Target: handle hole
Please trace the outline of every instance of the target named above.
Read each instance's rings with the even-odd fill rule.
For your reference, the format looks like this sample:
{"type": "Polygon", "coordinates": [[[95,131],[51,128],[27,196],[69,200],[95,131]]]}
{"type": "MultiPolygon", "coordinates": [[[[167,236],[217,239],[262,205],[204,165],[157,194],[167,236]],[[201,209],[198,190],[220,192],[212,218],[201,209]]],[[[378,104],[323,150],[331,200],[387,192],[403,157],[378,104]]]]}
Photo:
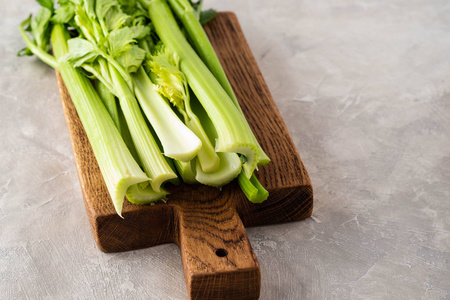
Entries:
{"type": "Polygon", "coordinates": [[[215,252],[218,257],[224,257],[228,255],[228,254],[227,250],[223,249],[224,248],[220,248],[215,251],[215,252]]]}

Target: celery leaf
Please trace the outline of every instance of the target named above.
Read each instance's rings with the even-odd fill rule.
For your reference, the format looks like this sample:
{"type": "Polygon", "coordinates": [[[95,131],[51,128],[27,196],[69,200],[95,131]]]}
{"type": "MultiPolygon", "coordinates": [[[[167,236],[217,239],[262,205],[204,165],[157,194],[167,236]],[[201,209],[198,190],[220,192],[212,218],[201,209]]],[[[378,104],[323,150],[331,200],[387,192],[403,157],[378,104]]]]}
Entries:
{"type": "Polygon", "coordinates": [[[139,25],[140,26],[129,27],[125,27],[115,30],[111,32],[108,38],[109,44],[109,54],[113,57],[117,57],[120,53],[128,51],[132,48],[132,43],[135,43],[137,39],[140,39],[146,36],[150,33],[150,29],[147,27],[139,25]]]}
{"type": "Polygon", "coordinates": [[[103,54],[98,47],[92,43],[84,39],[80,38],[73,38],[68,41],[68,45],[69,51],[63,58],[64,61],[68,61],[73,64],[74,67],[78,67],[86,63],[91,63],[99,56],[103,54]]]}
{"type": "Polygon", "coordinates": [[[50,48],[50,45],[49,41],[50,37],[50,28],[49,26],[52,13],[48,8],[42,7],[36,15],[36,16],[31,19],[31,32],[37,46],[47,52],[50,48]]]}
{"type": "Polygon", "coordinates": [[[54,14],[52,18],[51,19],[52,22],[62,24],[69,23],[70,20],[74,17],[75,13],[75,8],[73,4],[69,2],[67,4],[63,5],[56,9],[54,14]]]}
{"type": "Polygon", "coordinates": [[[53,0],[37,0],[38,3],[43,7],[47,9],[51,12],[53,12],[54,9],[53,4],[53,0]]]}
{"type": "Polygon", "coordinates": [[[136,45],[132,45],[130,50],[123,52],[118,56],[117,55],[116,59],[123,67],[128,73],[132,73],[136,72],[141,65],[146,55],[146,51],[140,48],[136,45]]]}

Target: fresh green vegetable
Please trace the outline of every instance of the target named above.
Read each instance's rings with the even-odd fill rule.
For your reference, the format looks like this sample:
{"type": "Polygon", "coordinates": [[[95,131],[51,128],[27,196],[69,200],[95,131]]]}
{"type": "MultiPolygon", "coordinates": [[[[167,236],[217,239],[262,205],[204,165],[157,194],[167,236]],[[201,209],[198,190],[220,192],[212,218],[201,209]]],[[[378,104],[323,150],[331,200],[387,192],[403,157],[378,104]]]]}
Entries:
{"type": "Polygon", "coordinates": [[[197,115],[193,113],[190,103],[190,95],[187,80],[184,74],[179,70],[179,57],[163,45],[158,45],[153,54],[149,56],[147,63],[150,75],[156,83],[157,89],[160,93],[168,99],[182,116],[186,125],[201,139],[202,147],[198,152],[197,159],[203,171],[209,173],[216,171],[219,167],[220,163],[219,157],[216,153],[212,144],[204,130],[197,115]]]}
{"type": "Polygon", "coordinates": [[[94,86],[98,94],[109,113],[115,124],[120,133],[122,134],[121,124],[120,121],[119,117],[119,113],[115,97],[109,90],[101,81],[97,80],[95,81],[94,82],[94,86]]]}
{"type": "Polygon", "coordinates": [[[246,176],[251,177],[259,161],[259,157],[258,146],[254,138],[248,123],[220,84],[209,70],[204,64],[188,42],[179,28],[167,3],[161,0],[153,0],[148,2],[148,12],[157,33],[163,43],[179,55],[181,61],[180,66],[181,71],[186,75],[189,84],[216,127],[218,138],[215,147],[216,152],[230,152],[243,154],[246,158],[246,162],[243,166],[246,176]]]}
{"type": "Polygon", "coordinates": [[[174,163],[179,174],[185,183],[192,184],[199,183],[196,179],[196,159],[193,160],[189,162],[183,162],[175,160],[174,163]]]}
{"type": "Polygon", "coordinates": [[[159,192],[158,193],[153,190],[150,186],[143,187],[139,184],[136,184],[129,187],[126,194],[127,198],[131,203],[140,205],[144,205],[156,202],[156,201],[164,199],[164,197],[169,193],[163,189],[159,192]]]}
{"type": "Polygon", "coordinates": [[[135,91],[142,108],[157,134],[164,148],[164,155],[184,162],[188,162],[196,156],[202,146],[200,139],[191,131],[184,124],[173,111],[169,105],[157,91],[155,86],[148,77],[142,67],[131,76],[135,85],[135,91]]]}
{"type": "MultiPolygon", "coordinates": [[[[209,40],[203,28],[202,23],[198,18],[198,13],[188,0],[168,0],[172,9],[181,21],[187,33],[189,40],[200,57],[207,66],[216,79],[217,79],[233,102],[242,114],[242,110],[240,106],[229,81],[217,56],[210,41],[209,40]]],[[[258,165],[265,165],[271,161],[257,142],[255,137],[255,143],[258,144],[259,158],[258,165]]],[[[202,1],[198,2],[200,6],[202,1]]]]}
{"type": "Polygon", "coordinates": [[[178,183],[175,169],[186,183],[198,183],[220,187],[237,178],[243,192],[253,202],[259,203],[267,199],[268,193],[258,181],[254,173],[257,167],[270,161],[258,143],[245,118],[223,69],[202,27],[203,23],[214,17],[215,11],[202,11],[202,1],[174,0],[139,0],[132,1],[114,0],[60,0],[58,9],[54,9],[52,0],[38,0],[42,7],[35,17],[30,17],[21,24],[20,32],[27,46],[18,55],[35,55],[61,73],[87,133],[117,212],[120,216],[125,193],[130,202],[137,204],[148,204],[164,198],[168,193],[162,185],[167,182],[178,183]],[[49,54],[51,40],[54,56],[49,54]]]}
{"type": "MultiPolygon", "coordinates": [[[[70,94],[76,109],[88,137],[116,210],[120,216],[125,194],[129,186],[150,180],[142,170],[141,170],[123,141],[111,117],[98,96],[88,79],[80,74],[81,73],[66,62],[60,62],[57,68],[61,75],[70,94]]],[[[55,25],[52,31],[51,37],[54,55],[58,60],[67,53],[68,49],[67,45],[68,33],[61,25],[55,25]]]]}

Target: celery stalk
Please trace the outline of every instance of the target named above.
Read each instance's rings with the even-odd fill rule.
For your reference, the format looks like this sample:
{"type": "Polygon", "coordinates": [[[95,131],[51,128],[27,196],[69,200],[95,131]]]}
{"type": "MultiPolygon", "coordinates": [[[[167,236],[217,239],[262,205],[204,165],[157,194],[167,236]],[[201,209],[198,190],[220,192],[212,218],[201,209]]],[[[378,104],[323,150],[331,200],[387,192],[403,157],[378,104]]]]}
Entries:
{"type": "Polygon", "coordinates": [[[238,177],[238,183],[241,189],[249,200],[254,203],[261,203],[267,199],[269,195],[268,191],[262,186],[254,174],[253,174],[251,178],[249,180],[242,172],[238,177]]]}
{"type": "Polygon", "coordinates": [[[196,167],[195,163],[195,159],[189,162],[183,162],[175,160],[174,161],[175,166],[178,172],[185,183],[192,184],[199,183],[196,179],[196,167]]]}
{"type": "Polygon", "coordinates": [[[147,60],[148,70],[151,77],[155,82],[155,86],[159,92],[169,100],[182,116],[187,127],[201,140],[202,146],[197,155],[198,161],[203,171],[209,173],[216,171],[219,167],[220,163],[219,158],[211,142],[207,136],[197,116],[192,111],[190,103],[190,94],[186,76],[180,71],[179,66],[180,61],[177,55],[164,46],[160,46],[159,49],[152,54],[148,54],[149,59],[147,60]]]}
{"type": "Polygon", "coordinates": [[[128,188],[126,195],[128,201],[134,204],[140,205],[144,205],[148,204],[153,203],[164,198],[169,193],[163,189],[161,189],[159,193],[156,192],[149,186],[142,188],[140,184],[136,184],[128,188]]]}
{"type": "Polygon", "coordinates": [[[234,153],[219,152],[218,155],[220,159],[220,163],[219,167],[215,172],[209,173],[204,172],[197,161],[196,170],[196,175],[195,179],[199,182],[203,184],[216,187],[220,187],[231,182],[235,178],[241,173],[242,164],[240,159],[238,155],[234,153]]]}
{"type": "Polygon", "coordinates": [[[136,96],[144,112],[162,144],[164,151],[164,155],[184,162],[188,162],[196,156],[202,146],[200,139],[190,130],[186,126],[171,109],[169,105],[155,89],[153,84],[141,66],[136,73],[132,74],[132,78],[134,83],[136,96]]]}
{"type": "Polygon", "coordinates": [[[195,12],[188,0],[168,0],[169,3],[172,9],[182,23],[185,30],[190,38],[189,40],[200,57],[210,70],[236,105],[239,106],[232,88],[217,56],[195,12]]]}
{"type": "MultiPolygon", "coordinates": [[[[211,72],[219,82],[228,95],[239,110],[243,114],[242,110],[239,104],[234,92],[228,79],[211,43],[206,34],[203,27],[199,21],[195,11],[188,0],[168,0],[172,9],[181,21],[184,29],[185,29],[194,48],[202,60],[207,66],[211,72]]],[[[265,153],[258,143],[259,159],[258,165],[262,166],[270,162],[270,158],[265,153]]],[[[255,137],[255,144],[257,141],[255,137]]]]}
{"type": "MultiPolygon", "coordinates": [[[[122,208],[125,194],[129,186],[142,182],[150,180],[132,157],[128,149],[122,139],[111,117],[98,96],[90,81],[69,64],[64,62],[60,62],[58,68],[71,97],[89,140],[117,213],[121,216],[122,208]]],[[[69,37],[68,33],[63,26],[56,24],[53,29],[51,35],[53,50],[56,59],[59,59],[68,52],[67,41],[69,37]]]]}
{"type": "Polygon", "coordinates": [[[147,175],[151,180],[152,189],[156,192],[160,192],[162,183],[177,177],[161,153],[159,148],[155,141],[146,124],[137,101],[128,85],[113,65],[109,65],[111,77],[113,81],[117,97],[119,98],[120,104],[129,128],[135,146],[143,167],[147,175]]]}
{"type": "MultiPolygon", "coordinates": [[[[206,185],[220,187],[230,182],[240,174],[242,169],[242,163],[238,155],[234,153],[218,152],[217,154],[220,159],[219,167],[213,172],[205,172],[201,167],[199,163],[196,164],[196,180],[201,183],[206,185]]],[[[215,140],[217,137],[217,132],[212,122],[198,100],[195,95],[191,95],[191,104],[192,112],[198,117],[197,119],[201,124],[204,130],[206,137],[210,140],[215,140]]]]}
{"type": "Polygon", "coordinates": [[[180,66],[181,70],[186,76],[189,84],[201,103],[216,128],[218,134],[218,138],[215,147],[217,152],[230,152],[244,154],[247,160],[243,167],[247,177],[250,178],[258,164],[259,158],[258,146],[248,123],[220,84],[198,56],[187,41],[178,26],[166,2],[161,0],[148,1],[148,12],[158,35],[165,45],[169,47],[180,56],[181,61],[180,66]]]}
{"type": "Polygon", "coordinates": [[[95,80],[94,83],[95,88],[98,93],[99,96],[109,113],[113,120],[119,132],[122,134],[122,131],[119,116],[117,105],[115,97],[109,90],[105,85],[105,84],[98,80],[95,80]]]}

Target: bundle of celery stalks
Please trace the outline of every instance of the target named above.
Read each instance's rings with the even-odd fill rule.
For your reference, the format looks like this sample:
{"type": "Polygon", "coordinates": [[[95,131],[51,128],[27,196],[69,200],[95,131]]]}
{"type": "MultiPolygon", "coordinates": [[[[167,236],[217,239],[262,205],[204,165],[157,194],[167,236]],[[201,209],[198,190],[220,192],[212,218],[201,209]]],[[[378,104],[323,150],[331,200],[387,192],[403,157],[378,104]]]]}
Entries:
{"type": "Polygon", "coordinates": [[[117,213],[121,215],[125,195],[130,202],[137,204],[148,204],[163,199],[168,193],[164,187],[167,182],[177,184],[181,180],[190,184],[199,183],[219,188],[237,178],[240,187],[250,201],[259,203],[267,199],[268,193],[260,184],[254,174],[258,166],[267,164],[270,160],[259,145],[246,120],[220,63],[201,25],[212,19],[215,13],[211,10],[201,11],[201,2],[193,3],[188,0],[59,0],[56,9],[53,0],[37,0],[42,7],[39,12],[21,23],[20,32],[27,46],[18,55],[35,55],[59,72],[68,90],[87,135],[117,213]]]}

